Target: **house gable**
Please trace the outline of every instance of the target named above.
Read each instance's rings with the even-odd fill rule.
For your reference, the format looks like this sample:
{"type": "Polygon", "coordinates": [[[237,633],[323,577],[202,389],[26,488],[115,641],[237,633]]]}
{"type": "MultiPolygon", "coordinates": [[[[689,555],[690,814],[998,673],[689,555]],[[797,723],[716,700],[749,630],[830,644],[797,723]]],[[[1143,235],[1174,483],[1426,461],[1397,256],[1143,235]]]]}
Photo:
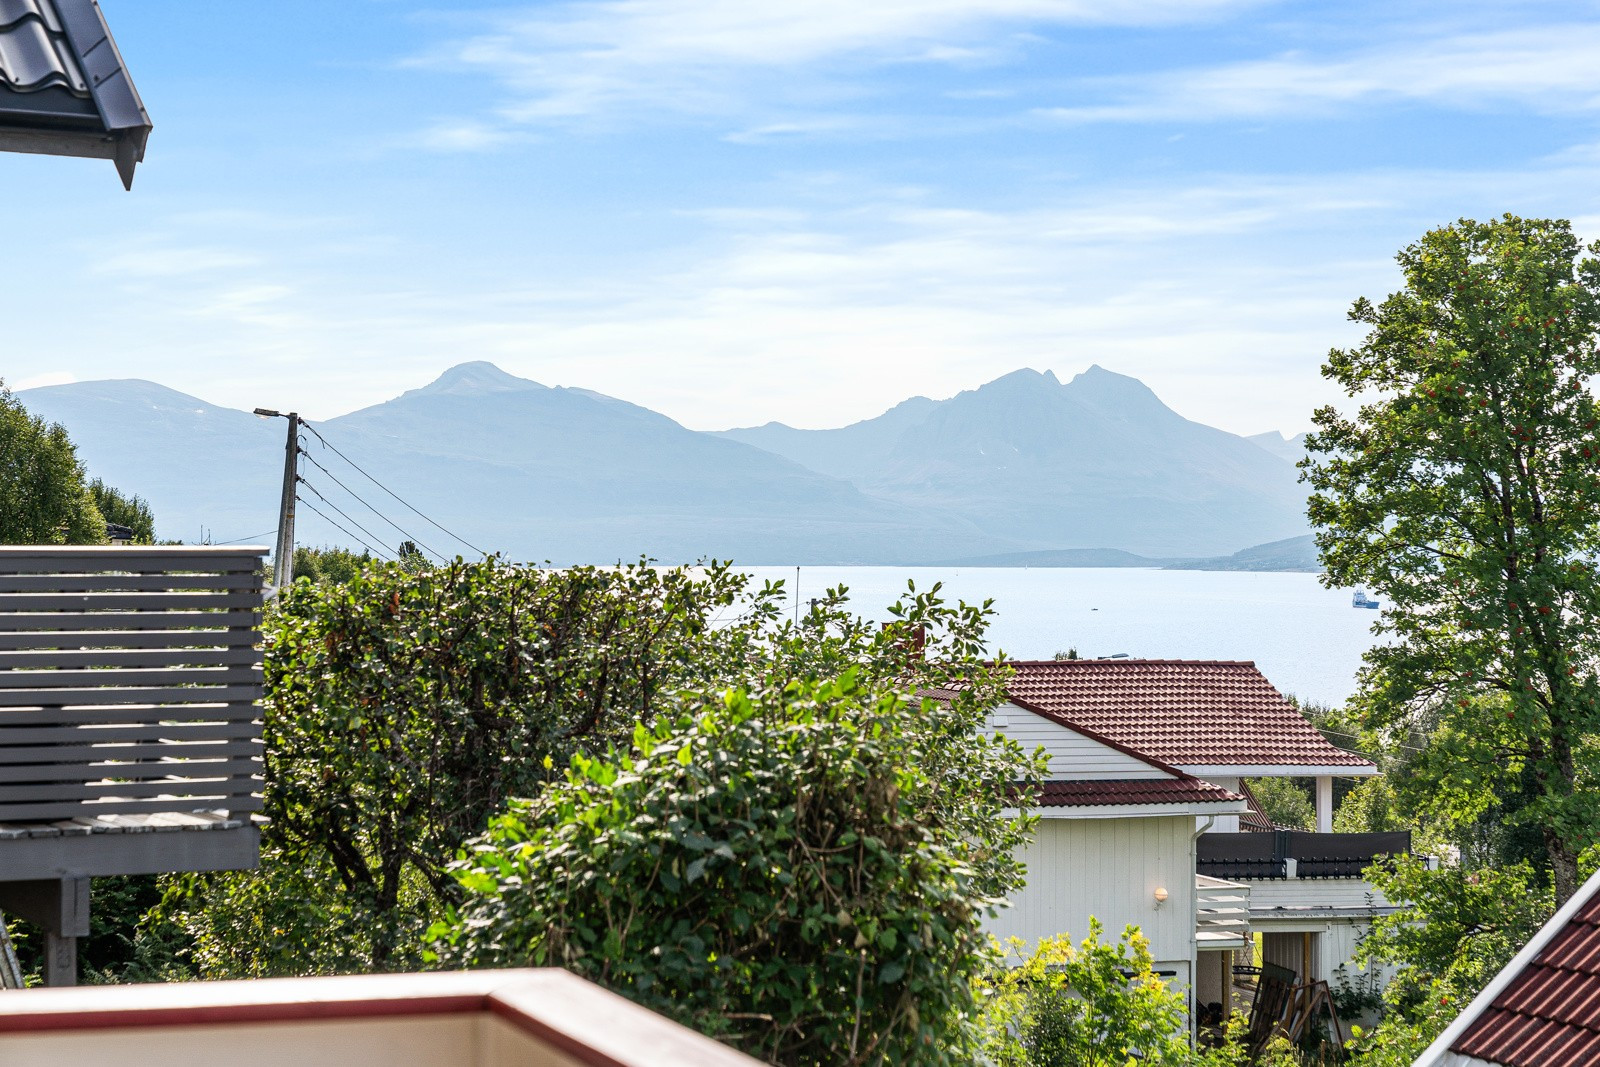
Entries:
{"type": "Polygon", "coordinates": [[[1048,779],[1054,781],[1097,779],[1138,780],[1177,778],[1177,774],[1121,747],[1093,737],[1064,723],[1013,702],[1007,702],[991,712],[989,723],[991,729],[1014,740],[1028,753],[1042,747],[1050,758],[1048,779]]]}

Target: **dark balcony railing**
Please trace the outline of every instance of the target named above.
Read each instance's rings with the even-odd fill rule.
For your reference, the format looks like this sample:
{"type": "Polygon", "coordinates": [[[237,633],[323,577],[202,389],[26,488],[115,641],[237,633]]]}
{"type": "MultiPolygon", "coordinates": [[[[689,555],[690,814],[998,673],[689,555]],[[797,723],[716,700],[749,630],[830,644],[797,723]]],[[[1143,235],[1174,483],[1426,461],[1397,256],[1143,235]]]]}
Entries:
{"type": "Polygon", "coordinates": [[[217,810],[240,816],[260,809],[262,671],[259,627],[262,608],[261,549],[187,546],[124,548],[0,547],[0,825],[217,810]]]}
{"type": "Polygon", "coordinates": [[[1368,833],[1321,833],[1281,830],[1270,832],[1231,833],[1204,833],[1197,841],[1197,873],[1224,879],[1287,879],[1292,859],[1297,878],[1355,878],[1379,856],[1410,853],[1411,841],[1410,832],[1368,833]]]}

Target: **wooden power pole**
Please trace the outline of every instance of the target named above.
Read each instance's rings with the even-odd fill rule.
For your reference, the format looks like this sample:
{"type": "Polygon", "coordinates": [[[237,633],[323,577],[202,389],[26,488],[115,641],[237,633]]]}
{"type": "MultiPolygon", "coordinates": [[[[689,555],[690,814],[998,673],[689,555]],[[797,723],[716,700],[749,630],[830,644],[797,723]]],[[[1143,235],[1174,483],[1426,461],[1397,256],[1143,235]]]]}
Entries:
{"type": "Polygon", "coordinates": [[[258,407],[253,413],[263,417],[284,417],[288,423],[284,472],[277,536],[274,551],[274,590],[280,594],[292,584],[295,545],[294,532],[296,493],[298,478],[298,432],[301,419],[296,412],[285,413],[258,407]]]}

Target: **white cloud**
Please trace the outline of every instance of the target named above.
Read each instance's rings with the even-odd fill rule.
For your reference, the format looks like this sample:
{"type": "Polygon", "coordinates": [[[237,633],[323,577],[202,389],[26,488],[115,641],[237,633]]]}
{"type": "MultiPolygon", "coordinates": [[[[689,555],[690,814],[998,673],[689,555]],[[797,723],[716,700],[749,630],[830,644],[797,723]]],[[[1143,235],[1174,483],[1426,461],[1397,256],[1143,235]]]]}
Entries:
{"type": "Polygon", "coordinates": [[[1207,19],[1256,4],[1261,0],[903,0],[816,0],[803,4],[750,0],[584,0],[527,8],[523,13],[498,17],[490,30],[410,60],[411,65],[491,74],[518,97],[501,111],[510,121],[547,121],[627,108],[696,113],[740,112],[750,107],[749,81],[775,78],[767,93],[778,96],[794,91],[792,72],[840,61],[968,64],[993,60],[995,45],[1013,46],[1018,38],[1005,36],[1006,28],[1023,24],[1088,24],[1153,25],[1207,19]]]}
{"type": "Polygon", "coordinates": [[[1385,99],[1423,101],[1445,108],[1469,109],[1508,105],[1538,113],[1570,113],[1600,108],[1600,26],[1589,23],[1406,41],[1340,58],[1322,58],[1301,54],[1131,78],[1107,79],[1078,86],[1085,95],[1110,95],[1111,100],[1040,109],[1039,114],[1071,122],[1198,121],[1226,118],[1257,118],[1333,111],[1352,104],[1385,99]]]}

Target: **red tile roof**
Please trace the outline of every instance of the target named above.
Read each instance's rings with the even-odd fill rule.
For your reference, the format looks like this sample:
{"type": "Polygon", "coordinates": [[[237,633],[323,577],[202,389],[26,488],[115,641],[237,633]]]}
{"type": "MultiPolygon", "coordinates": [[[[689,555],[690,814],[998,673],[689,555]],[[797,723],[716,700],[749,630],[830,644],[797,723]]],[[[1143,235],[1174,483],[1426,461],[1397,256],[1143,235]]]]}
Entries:
{"type": "Polygon", "coordinates": [[[1600,1063],[1600,894],[1593,891],[1600,883],[1592,882],[1584,889],[1590,896],[1544,946],[1480,1012],[1463,1033],[1450,1044],[1451,1051],[1508,1067],[1584,1067],[1600,1063]]]}
{"type": "Polygon", "coordinates": [[[1201,802],[1227,802],[1243,799],[1238,795],[1218,786],[1186,775],[1178,778],[1138,780],[1120,779],[1054,781],[1041,784],[1038,788],[1037,805],[1041,807],[1083,807],[1121,805],[1179,804],[1201,802]]]}
{"type": "Polygon", "coordinates": [[[1330,744],[1250,662],[1147,660],[1012,661],[1015,675],[1007,689],[1013,702],[1070,726],[1088,730],[1163,762],[1179,766],[1254,766],[1374,768],[1368,760],[1330,744]]]}

